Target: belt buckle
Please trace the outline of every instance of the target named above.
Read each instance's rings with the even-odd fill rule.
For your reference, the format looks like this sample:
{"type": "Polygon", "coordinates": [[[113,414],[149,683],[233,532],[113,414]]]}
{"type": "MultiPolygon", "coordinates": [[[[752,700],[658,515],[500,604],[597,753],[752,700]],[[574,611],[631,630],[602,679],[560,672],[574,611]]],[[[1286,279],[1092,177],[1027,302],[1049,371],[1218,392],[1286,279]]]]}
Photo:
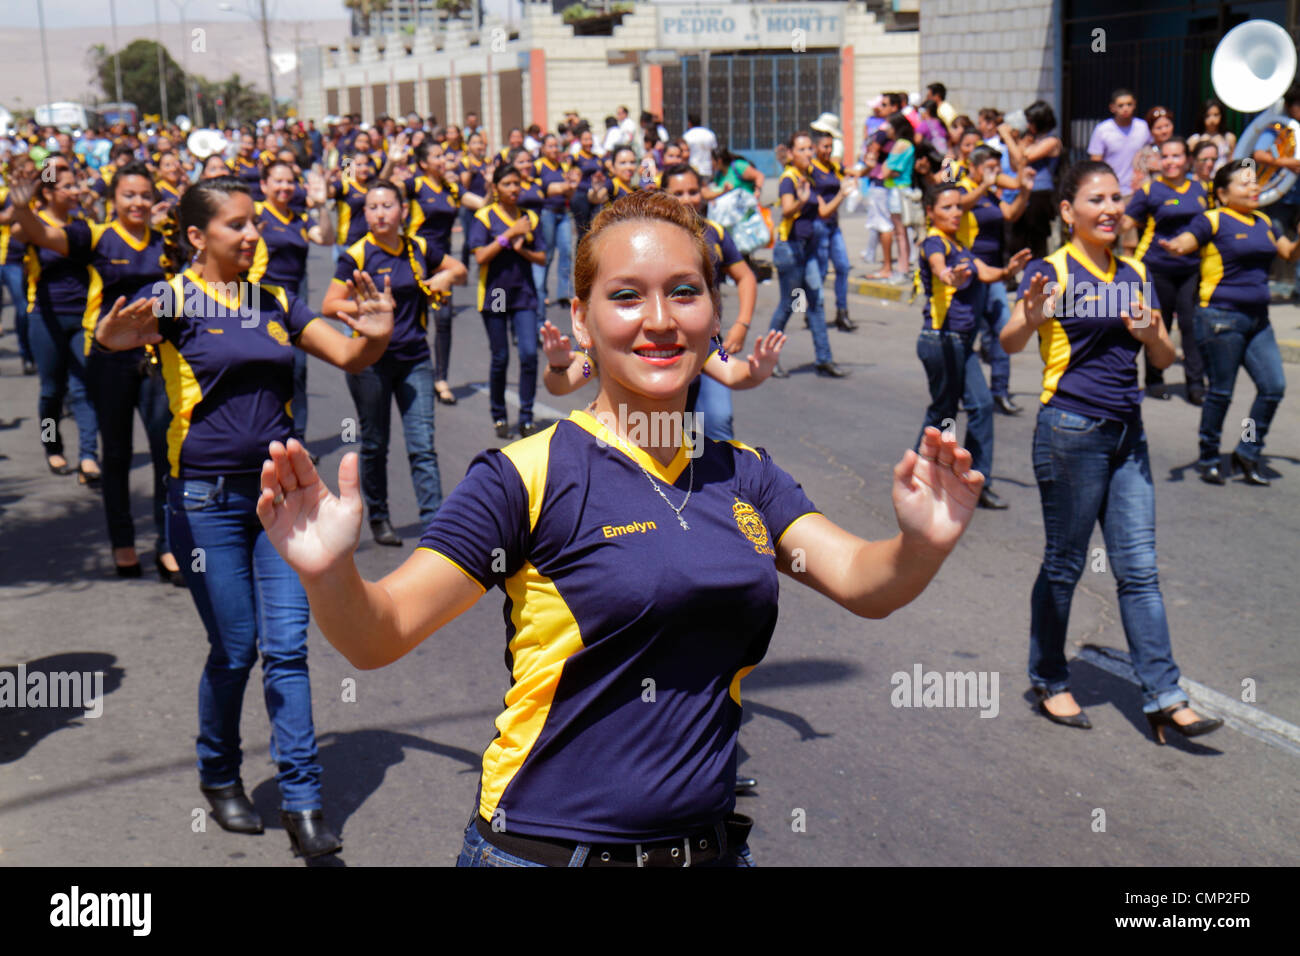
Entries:
{"type": "MultiPolygon", "coordinates": [[[[646,867],[646,861],[648,858],[648,854],[642,850],[642,844],[638,843],[635,847],[636,857],[636,867],[641,868],[646,867]]],[[[681,868],[689,867],[691,864],[690,841],[688,836],[681,839],[685,854],[685,861],[681,864],[681,868]]],[[[677,847],[672,847],[670,852],[675,855],[677,850],[677,847]]]]}

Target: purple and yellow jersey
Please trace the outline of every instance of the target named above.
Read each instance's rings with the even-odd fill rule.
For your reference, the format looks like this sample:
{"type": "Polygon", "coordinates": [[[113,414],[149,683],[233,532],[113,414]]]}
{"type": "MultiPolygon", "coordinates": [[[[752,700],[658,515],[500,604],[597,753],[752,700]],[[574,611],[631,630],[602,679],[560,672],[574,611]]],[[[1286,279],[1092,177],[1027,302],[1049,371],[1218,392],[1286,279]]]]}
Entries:
{"type": "Polygon", "coordinates": [[[435,251],[420,237],[402,237],[399,248],[390,248],[383,245],[369,232],[339,256],[333,281],[346,284],[351,278],[354,270],[366,271],[379,290],[383,290],[386,277],[391,282],[391,293],[395,302],[393,331],[385,354],[401,361],[416,361],[427,358],[430,354],[426,330],[430,294],[423,282],[434,274],[442,262],[443,256],[435,251]]]}
{"type": "Polygon", "coordinates": [[[1173,255],[1159,246],[1159,240],[1172,238],[1187,229],[1193,219],[1209,207],[1201,182],[1187,176],[1181,184],[1175,186],[1160,176],[1143,184],[1142,188],[1134,192],[1125,211],[1127,215],[1138,223],[1140,238],[1134,257],[1142,261],[1151,270],[1175,276],[1186,276],[1196,270],[1197,264],[1195,257],[1173,255]]]}
{"type": "MultiPolygon", "coordinates": [[[[85,315],[89,283],[89,275],[86,266],[68,257],[36,245],[28,245],[26,249],[24,264],[29,312],[39,312],[48,315],[85,315]]],[[[38,210],[36,215],[53,228],[61,228],[45,210],[38,210]]]]}
{"type": "MultiPolygon", "coordinates": [[[[539,304],[532,276],[532,264],[512,248],[504,248],[485,267],[479,269],[477,307],[478,311],[511,312],[527,309],[537,310],[539,304]]],[[[467,241],[471,249],[477,249],[497,240],[517,219],[507,218],[499,204],[494,203],[478,210],[471,221],[467,241]]],[[[530,222],[530,231],[525,235],[524,247],[545,252],[545,241],[539,228],[539,218],[537,213],[521,209],[520,216],[527,216],[530,222]]]]}
{"type": "Polygon", "coordinates": [[[1201,246],[1199,302],[1202,306],[1228,308],[1256,317],[1267,317],[1270,298],[1268,277],[1274,259],[1278,255],[1276,239],[1284,233],[1280,224],[1258,210],[1248,216],[1227,208],[1208,210],[1192,219],[1187,228],[1201,246]]]}
{"type": "Polygon", "coordinates": [[[257,283],[264,282],[285,288],[291,295],[296,295],[306,274],[309,245],[308,233],[310,222],[305,214],[291,212],[284,218],[268,203],[255,203],[255,220],[261,235],[255,251],[253,264],[248,273],[248,281],[257,283]]]}
{"type": "Polygon", "coordinates": [[[427,176],[422,175],[406,186],[410,202],[410,211],[406,231],[407,236],[419,236],[429,244],[431,252],[445,255],[451,249],[451,233],[460,213],[460,186],[437,182],[427,176]]]}
{"type": "Polygon", "coordinates": [[[335,191],[338,220],[338,230],[339,244],[348,248],[366,235],[368,231],[364,211],[365,199],[369,189],[345,177],[335,191]]]}
{"type": "Polygon", "coordinates": [[[175,267],[165,253],[163,235],[149,228],[143,240],[134,238],[117,219],[101,224],[74,219],[65,228],[69,259],[88,268],[89,283],[83,321],[86,355],[90,353],[95,328],[100,318],[106,314],[118,297],[123,296],[130,300],[142,289],[149,289],[169,275],[175,267]]]}
{"type": "Polygon", "coordinates": [[[926,299],[923,309],[923,329],[940,330],[959,333],[971,332],[974,328],[977,314],[981,307],[987,290],[979,280],[971,251],[932,226],[922,243],[919,255],[918,280],[926,299]],[[965,285],[958,287],[948,285],[932,270],[929,256],[937,252],[944,256],[944,263],[949,269],[965,263],[970,273],[965,285]]]}

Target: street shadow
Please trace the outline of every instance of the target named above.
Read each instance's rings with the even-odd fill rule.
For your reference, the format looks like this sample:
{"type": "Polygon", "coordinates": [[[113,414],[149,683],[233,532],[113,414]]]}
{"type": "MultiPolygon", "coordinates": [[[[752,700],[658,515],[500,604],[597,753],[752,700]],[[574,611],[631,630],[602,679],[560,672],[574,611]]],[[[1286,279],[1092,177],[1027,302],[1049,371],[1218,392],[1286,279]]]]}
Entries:
{"type": "MultiPolygon", "coordinates": [[[[348,820],[382,784],[388,768],[404,762],[408,752],[421,752],[451,759],[465,765],[461,773],[480,773],[483,754],[429,740],[410,734],[381,729],[366,729],[356,731],[325,734],[318,738],[319,762],[322,768],[322,793],[326,823],[342,838],[348,820]]],[[[269,830],[280,829],[280,795],[278,786],[273,775],[256,786],[249,796],[269,830]]],[[[344,867],[346,847],[339,854],[302,862],[309,867],[344,867]]]]}
{"type": "Polygon", "coordinates": [[[117,657],[107,653],[86,651],[56,654],[24,662],[22,674],[26,687],[20,698],[18,686],[19,665],[0,667],[0,765],[21,760],[46,737],[62,729],[85,726],[83,721],[99,718],[88,718],[83,693],[88,690],[92,697],[100,690],[96,680],[85,682],[82,675],[102,674],[102,695],[97,702],[101,712],[109,706],[103,699],[121,687],[125,673],[123,668],[114,666],[117,657]],[[30,703],[34,691],[33,678],[37,674],[43,675],[36,682],[42,686],[43,704],[36,706],[18,706],[19,699],[30,703]],[[53,680],[53,675],[73,675],[76,681],[53,680]],[[57,703],[70,703],[74,706],[50,706],[57,703]]]}
{"type": "MultiPolygon", "coordinates": [[[[1293,465],[1300,465],[1300,459],[1284,455],[1266,454],[1261,457],[1259,469],[1263,476],[1271,480],[1278,480],[1284,478],[1284,474],[1271,467],[1271,461],[1283,461],[1293,465]]],[[[1220,470],[1227,482],[1244,483],[1244,479],[1236,473],[1230,455],[1220,455],[1220,470]]],[[[1172,483],[1185,481],[1187,472],[1196,473],[1196,460],[1174,467],[1169,470],[1168,481],[1172,483]]]]}
{"type": "MultiPolygon", "coordinates": [[[[741,693],[743,705],[741,728],[756,717],[772,719],[784,724],[798,733],[801,742],[834,735],[816,731],[809,721],[797,713],[754,701],[747,696],[754,691],[785,687],[840,683],[851,679],[861,672],[861,666],[852,660],[808,659],[802,660],[776,661],[762,664],[741,681],[741,693]]],[[[749,758],[749,752],[738,741],[737,748],[737,767],[743,766],[749,758]]],[[[753,796],[748,791],[741,796],[753,796]]]]}

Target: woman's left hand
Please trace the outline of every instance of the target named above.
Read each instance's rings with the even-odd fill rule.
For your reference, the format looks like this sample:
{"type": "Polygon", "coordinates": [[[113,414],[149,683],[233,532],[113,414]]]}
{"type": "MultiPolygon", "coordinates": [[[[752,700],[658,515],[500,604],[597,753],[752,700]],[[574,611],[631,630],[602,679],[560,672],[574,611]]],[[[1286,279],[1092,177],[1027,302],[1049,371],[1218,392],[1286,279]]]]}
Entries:
{"type": "Polygon", "coordinates": [[[308,204],[312,207],[323,206],[327,201],[327,187],[324,177],[314,168],[306,174],[308,204]]]}
{"type": "Polygon", "coordinates": [[[1120,316],[1130,334],[1144,345],[1154,344],[1159,338],[1159,324],[1154,311],[1145,303],[1131,306],[1132,316],[1127,309],[1120,312],[1120,316]]]}
{"type": "Polygon", "coordinates": [[[748,361],[751,377],[759,381],[765,380],[770,376],[778,361],[780,353],[787,339],[783,332],[771,330],[756,341],[753,353],[749,356],[748,361]]]}
{"type": "Polygon", "coordinates": [[[980,472],[971,470],[972,457],[969,451],[960,447],[951,433],[941,434],[935,427],[926,427],[918,453],[909,449],[894,470],[893,501],[900,529],[905,538],[945,553],[951,551],[969,523],[976,507],[985,478],[980,472]]]}
{"type": "Polygon", "coordinates": [[[165,200],[154,204],[151,208],[151,222],[152,228],[156,230],[165,225],[170,217],[171,211],[170,203],[165,200]]]}
{"type": "Polygon", "coordinates": [[[341,311],[338,317],[361,336],[370,339],[386,338],[392,334],[395,303],[391,291],[390,277],[385,275],[384,291],[380,293],[369,275],[361,270],[354,270],[351,286],[358,308],[356,316],[341,311]]]}

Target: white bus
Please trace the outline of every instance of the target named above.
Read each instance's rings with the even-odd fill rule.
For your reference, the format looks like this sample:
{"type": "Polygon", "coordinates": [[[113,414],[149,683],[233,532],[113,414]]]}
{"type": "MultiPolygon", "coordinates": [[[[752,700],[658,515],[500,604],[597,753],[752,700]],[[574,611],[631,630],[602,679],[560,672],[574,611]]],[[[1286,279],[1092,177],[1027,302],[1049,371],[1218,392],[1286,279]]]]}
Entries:
{"type": "Polygon", "coordinates": [[[95,110],[86,108],[80,104],[71,102],[58,102],[35,107],[34,116],[39,126],[50,126],[65,130],[79,129],[84,130],[99,125],[100,119],[95,110]]]}

